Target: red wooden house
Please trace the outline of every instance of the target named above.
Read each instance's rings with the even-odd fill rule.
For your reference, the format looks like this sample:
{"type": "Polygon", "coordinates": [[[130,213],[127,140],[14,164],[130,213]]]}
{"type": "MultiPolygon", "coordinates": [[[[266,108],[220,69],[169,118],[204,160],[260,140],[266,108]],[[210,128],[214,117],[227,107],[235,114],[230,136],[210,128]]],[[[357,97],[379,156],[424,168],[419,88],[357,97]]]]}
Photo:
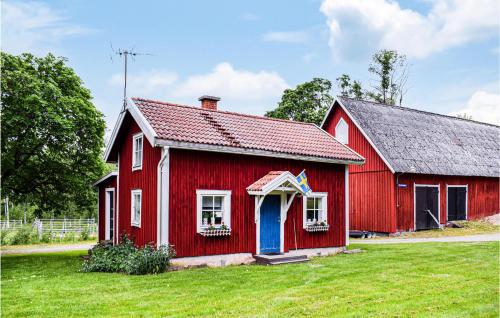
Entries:
{"type": "Polygon", "coordinates": [[[106,162],[117,163],[117,173],[104,178],[97,184],[100,188],[99,221],[99,239],[111,239],[116,243],[123,232],[131,235],[138,246],[152,242],[157,245],[169,243],[173,245],[178,257],[245,253],[258,254],[287,252],[291,249],[341,247],[347,245],[348,203],[348,164],[362,164],[364,159],[315,125],[228,112],[217,110],[218,98],[203,96],[199,108],[136,98],[128,99],[126,108],[120,115],[105,153],[106,162]],[[305,169],[312,192],[304,192],[296,177],[305,169]]]}
{"type": "Polygon", "coordinates": [[[494,214],[499,212],[499,194],[500,130],[498,126],[403,107],[399,107],[339,97],[328,112],[321,126],[340,141],[367,159],[363,166],[351,166],[349,171],[350,215],[350,229],[355,230],[390,233],[435,228],[452,220],[475,219],[494,214]]]}

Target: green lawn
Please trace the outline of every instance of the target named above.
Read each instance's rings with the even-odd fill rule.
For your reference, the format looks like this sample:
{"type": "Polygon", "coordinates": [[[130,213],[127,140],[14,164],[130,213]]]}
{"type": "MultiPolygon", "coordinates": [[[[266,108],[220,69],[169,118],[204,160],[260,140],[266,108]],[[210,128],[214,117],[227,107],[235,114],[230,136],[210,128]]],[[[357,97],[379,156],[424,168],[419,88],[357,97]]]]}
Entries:
{"type": "Polygon", "coordinates": [[[76,252],[2,257],[1,308],[3,317],[25,317],[29,316],[50,317],[91,317],[101,316],[124,317],[156,317],[163,316],[186,317],[198,316],[213,317],[295,317],[299,316],[382,317],[499,317],[499,246],[498,242],[486,243],[434,243],[361,246],[365,253],[318,258],[309,263],[268,267],[254,265],[196,269],[146,276],[129,276],[118,274],[94,273],[90,274],[78,272],[81,263],[76,252]]]}

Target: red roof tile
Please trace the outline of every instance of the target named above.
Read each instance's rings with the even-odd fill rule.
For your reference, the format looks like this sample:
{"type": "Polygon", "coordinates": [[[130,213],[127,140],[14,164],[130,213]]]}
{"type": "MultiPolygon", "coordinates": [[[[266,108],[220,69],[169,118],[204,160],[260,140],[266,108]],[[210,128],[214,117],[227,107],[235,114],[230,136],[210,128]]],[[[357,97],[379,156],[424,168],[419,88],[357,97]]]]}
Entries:
{"type": "Polygon", "coordinates": [[[340,160],[363,161],[363,158],[315,125],[306,123],[255,116],[216,110],[209,110],[197,107],[174,104],[138,98],[132,99],[151,126],[159,139],[177,141],[269,151],[288,154],[340,160]]]}
{"type": "Polygon", "coordinates": [[[261,190],[268,184],[276,178],[282,174],[286,172],[284,171],[270,171],[270,172],[249,186],[247,188],[248,191],[257,191],[261,190]]]}

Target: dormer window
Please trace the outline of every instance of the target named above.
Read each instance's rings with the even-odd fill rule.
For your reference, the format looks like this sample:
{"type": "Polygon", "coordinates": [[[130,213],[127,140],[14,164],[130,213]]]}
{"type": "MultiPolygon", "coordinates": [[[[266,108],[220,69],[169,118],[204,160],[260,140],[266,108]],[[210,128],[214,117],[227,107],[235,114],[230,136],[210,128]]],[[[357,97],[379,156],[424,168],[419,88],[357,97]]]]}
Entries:
{"type": "Polygon", "coordinates": [[[338,141],[344,144],[348,144],[348,124],[341,118],[337,124],[335,128],[335,136],[338,141]]]}
{"type": "Polygon", "coordinates": [[[143,134],[141,133],[133,136],[132,166],[132,170],[138,170],[142,169],[143,149],[143,134]]]}

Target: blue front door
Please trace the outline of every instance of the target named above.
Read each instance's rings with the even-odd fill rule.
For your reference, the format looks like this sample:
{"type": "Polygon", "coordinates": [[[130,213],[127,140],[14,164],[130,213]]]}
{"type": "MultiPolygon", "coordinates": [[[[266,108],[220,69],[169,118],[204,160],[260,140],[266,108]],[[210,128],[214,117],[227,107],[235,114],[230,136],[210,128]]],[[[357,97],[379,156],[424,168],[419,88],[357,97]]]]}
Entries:
{"type": "Polygon", "coordinates": [[[264,254],[269,253],[280,253],[280,215],[281,197],[277,195],[269,195],[265,197],[260,209],[260,253],[264,254]]]}

